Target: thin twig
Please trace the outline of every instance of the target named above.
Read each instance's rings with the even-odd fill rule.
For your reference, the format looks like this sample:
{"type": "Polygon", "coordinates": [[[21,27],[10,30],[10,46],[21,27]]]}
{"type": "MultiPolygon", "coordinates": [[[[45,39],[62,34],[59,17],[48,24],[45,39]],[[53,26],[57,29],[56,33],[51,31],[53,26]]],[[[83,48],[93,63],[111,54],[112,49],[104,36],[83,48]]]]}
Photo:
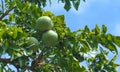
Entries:
{"type": "Polygon", "coordinates": [[[1,21],[6,15],[8,15],[9,12],[13,10],[16,6],[13,7],[9,8],[11,9],[6,10],[6,12],[2,14],[2,16],[0,18],[1,21]]]}
{"type": "Polygon", "coordinates": [[[4,4],[3,0],[1,0],[2,6],[2,13],[4,13],[4,4]]]}

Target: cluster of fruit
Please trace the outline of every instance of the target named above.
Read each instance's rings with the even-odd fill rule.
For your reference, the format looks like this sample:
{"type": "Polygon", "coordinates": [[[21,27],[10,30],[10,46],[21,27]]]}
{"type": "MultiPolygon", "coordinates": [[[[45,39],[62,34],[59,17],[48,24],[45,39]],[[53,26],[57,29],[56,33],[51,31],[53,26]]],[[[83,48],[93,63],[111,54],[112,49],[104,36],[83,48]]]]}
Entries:
{"type": "MultiPolygon", "coordinates": [[[[39,17],[36,21],[35,29],[38,31],[43,32],[41,40],[43,42],[44,46],[49,47],[54,46],[56,43],[58,39],[58,34],[54,31],[52,30],[53,24],[52,20],[47,16],[41,16],[43,17],[39,17]]],[[[38,40],[36,38],[32,37],[28,37],[28,39],[30,43],[31,44],[35,44],[33,45],[32,46],[37,46],[38,44],[38,40]]],[[[35,48],[37,47],[34,47],[35,48]]],[[[32,47],[32,48],[33,48],[33,47],[32,47]]]]}

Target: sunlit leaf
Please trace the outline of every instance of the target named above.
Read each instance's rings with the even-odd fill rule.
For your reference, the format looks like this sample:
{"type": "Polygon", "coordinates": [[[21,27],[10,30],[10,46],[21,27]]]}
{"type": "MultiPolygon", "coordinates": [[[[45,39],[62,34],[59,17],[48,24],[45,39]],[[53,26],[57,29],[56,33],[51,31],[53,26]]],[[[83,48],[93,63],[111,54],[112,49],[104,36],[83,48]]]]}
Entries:
{"type": "Polygon", "coordinates": [[[95,33],[98,34],[100,33],[100,29],[98,25],[96,25],[95,29],[95,33]]]}
{"type": "MultiPolygon", "coordinates": [[[[13,35],[14,40],[17,36],[17,30],[14,30],[13,35]]],[[[14,29],[16,29],[15,27],[14,29]]]]}
{"type": "Polygon", "coordinates": [[[120,47],[120,38],[119,37],[115,37],[114,36],[113,41],[116,45],[120,47]]]}
{"type": "Polygon", "coordinates": [[[14,14],[12,13],[10,13],[9,18],[10,21],[13,21],[14,19],[14,14]]]}
{"type": "Polygon", "coordinates": [[[108,34],[107,37],[108,40],[112,41],[112,35],[110,34],[108,34]]]}
{"type": "Polygon", "coordinates": [[[29,11],[30,7],[30,3],[27,1],[25,5],[21,11],[24,12],[29,11]]]}

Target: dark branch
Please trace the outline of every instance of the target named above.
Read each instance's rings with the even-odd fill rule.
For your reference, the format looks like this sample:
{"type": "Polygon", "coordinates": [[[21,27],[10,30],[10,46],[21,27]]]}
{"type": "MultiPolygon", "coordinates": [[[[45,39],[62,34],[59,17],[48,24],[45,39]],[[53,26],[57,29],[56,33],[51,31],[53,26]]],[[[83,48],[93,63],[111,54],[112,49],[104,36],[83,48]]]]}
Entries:
{"type": "Polygon", "coordinates": [[[32,67],[33,68],[41,65],[39,64],[41,61],[43,57],[43,53],[42,52],[35,58],[33,59],[35,60],[33,60],[31,65],[32,67]]]}
{"type": "Polygon", "coordinates": [[[17,63],[14,63],[16,62],[9,60],[11,59],[0,58],[0,62],[8,64],[7,63],[14,65],[17,69],[22,68],[20,69],[25,69],[32,70],[32,67],[31,66],[27,66],[19,67],[21,66],[17,63]]]}
{"type": "Polygon", "coordinates": [[[11,63],[10,59],[4,59],[0,58],[0,62],[7,63],[11,63]]]}
{"type": "Polygon", "coordinates": [[[17,69],[17,70],[21,69],[25,69],[30,70],[34,72],[36,72],[36,67],[41,65],[43,65],[38,63],[40,63],[42,58],[43,58],[43,53],[42,52],[35,58],[34,59],[32,62],[31,66],[25,65],[21,67],[18,63],[15,62],[16,59],[12,61],[9,59],[4,58],[0,58],[0,62],[7,64],[11,64],[15,66],[17,69]]]}
{"type": "Polygon", "coordinates": [[[9,9],[4,13],[2,15],[0,18],[1,21],[6,15],[8,15],[9,12],[13,10],[16,6],[15,6],[13,7],[12,7],[9,9]]]}

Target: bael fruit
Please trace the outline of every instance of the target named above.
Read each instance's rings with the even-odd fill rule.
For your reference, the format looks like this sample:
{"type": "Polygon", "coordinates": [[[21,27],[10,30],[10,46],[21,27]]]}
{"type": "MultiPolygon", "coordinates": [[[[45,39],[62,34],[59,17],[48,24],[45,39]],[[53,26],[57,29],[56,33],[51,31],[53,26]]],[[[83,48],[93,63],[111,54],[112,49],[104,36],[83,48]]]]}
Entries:
{"type": "Polygon", "coordinates": [[[34,52],[36,52],[39,47],[39,41],[34,37],[28,37],[27,40],[28,47],[26,47],[34,52]]]}
{"type": "Polygon", "coordinates": [[[54,46],[58,39],[58,34],[52,30],[50,30],[48,31],[44,33],[43,33],[42,37],[42,41],[45,46],[47,47],[54,46]]]}
{"type": "Polygon", "coordinates": [[[43,17],[39,17],[36,21],[36,25],[35,28],[40,31],[45,31],[50,30],[53,26],[53,24],[51,20],[48,16],[41,16],[43,17]]]}

